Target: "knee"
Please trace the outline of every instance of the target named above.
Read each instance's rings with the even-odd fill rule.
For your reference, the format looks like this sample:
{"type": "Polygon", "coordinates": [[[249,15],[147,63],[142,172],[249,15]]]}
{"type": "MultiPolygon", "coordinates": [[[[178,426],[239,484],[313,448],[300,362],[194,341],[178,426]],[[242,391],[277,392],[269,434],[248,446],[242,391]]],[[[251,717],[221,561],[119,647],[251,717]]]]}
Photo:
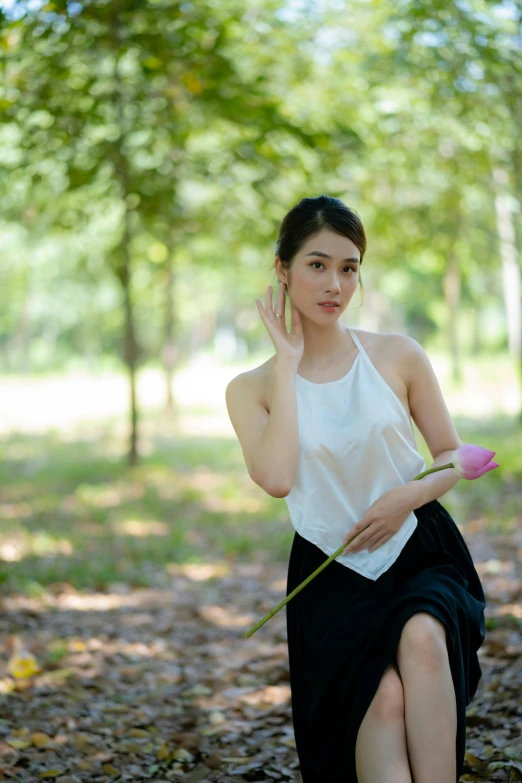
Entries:
{"type": "Polygon", "coordinates": [[[404,718],[405,708],[402,680],[394,667],[390,665],[382,676],[380,683],[371,705],[371,710],[374,717],[379,720],[385,722],[398,718],[404,718]]]}
{"type": "Polygon", "coordinates": [[[397,662],[400,668],[400,663],[413,657],[415,661],[424,665],[431,671],[439,669],[447,658],[447,635],[445,625],[431,614],[421,612],[412,616],[404,625],[399,642],[397,652],[397,662]]]}

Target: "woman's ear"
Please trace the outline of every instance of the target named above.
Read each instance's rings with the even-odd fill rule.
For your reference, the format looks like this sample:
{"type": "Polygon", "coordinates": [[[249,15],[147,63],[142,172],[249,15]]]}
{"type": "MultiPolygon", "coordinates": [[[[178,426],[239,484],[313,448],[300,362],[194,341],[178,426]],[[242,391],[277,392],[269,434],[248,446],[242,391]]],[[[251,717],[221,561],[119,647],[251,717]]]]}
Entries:
{"type": "Polygon", "coordinates": [[[274,263],[276,274],[278,281],[282,282],[286,282],[286,277],[285,272],[282,267],[281,262],[278,256],[276,256],[275,259],[274,263]]]}

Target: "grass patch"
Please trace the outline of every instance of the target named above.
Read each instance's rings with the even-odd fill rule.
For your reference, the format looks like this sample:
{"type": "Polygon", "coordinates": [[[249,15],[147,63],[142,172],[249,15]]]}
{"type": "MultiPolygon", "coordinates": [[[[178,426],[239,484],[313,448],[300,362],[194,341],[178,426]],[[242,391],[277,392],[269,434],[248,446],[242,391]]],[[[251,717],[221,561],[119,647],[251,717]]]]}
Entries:
{"type": "MultiPolygon", "coordinates": [[[[120,423],[92,425],[88,436],[66,439],[55,433],[40,435],[15,434],[4,439],[4,459],[0,465],[0,520],[3,532],[0,544],[0,591],[36,595],[55,583],[68,583],[77,589],[107,590],[115,582],[125,582],[133,586],[167,585],[172,579],[172,565],[194,562],[218,562],[223,560],[287,562],[294,533],[284,499],[271,498],[249,479],[238,442],[234,438],[168,436],[161,413],[148,412],[141,422],[147,433],[147,448],[138,468],[129,469],[125,456],[126,443],[115,432],[120,423]]],[[[482,422],[453,417],[462,440],[494,449],[501,467],[478,481],[461,481],[441,501],[460,524],[479,517],[486,520],[488,530],[497,533],[510,532],[520,516],[520,486],[522,474],[518,423],[507,415],[482,422]]],[[[421,436],[416,432],[418,448],[429,466],[432,460],[421,436]]]]}

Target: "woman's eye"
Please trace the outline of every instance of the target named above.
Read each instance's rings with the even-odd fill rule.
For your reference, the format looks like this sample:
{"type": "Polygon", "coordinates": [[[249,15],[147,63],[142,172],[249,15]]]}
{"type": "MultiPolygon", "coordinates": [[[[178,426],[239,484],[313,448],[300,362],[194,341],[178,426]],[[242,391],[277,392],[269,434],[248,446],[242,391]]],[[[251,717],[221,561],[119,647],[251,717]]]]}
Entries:
{"type": "MultiPolygon", "coordinates": [[[[346,267],[343,269],[349,269],[353,272],[355,273],[357,271],[352,267],[346,267]]],[[[325,266],[321,263],[323,262],[312,262],[311,266],[313,266],[316,264],[320,264],[318,265],[325,266]]]]}

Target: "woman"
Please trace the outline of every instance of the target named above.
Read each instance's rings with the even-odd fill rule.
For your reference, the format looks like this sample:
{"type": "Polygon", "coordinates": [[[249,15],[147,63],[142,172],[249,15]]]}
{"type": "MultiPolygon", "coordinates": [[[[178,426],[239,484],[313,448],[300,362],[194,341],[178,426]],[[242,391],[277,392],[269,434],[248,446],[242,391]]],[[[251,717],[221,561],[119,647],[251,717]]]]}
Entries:
{"type": "Polygon", "coordinates": [[[288,566],[287,595],[345,542],[343,552],[286,605],[292,714],[303,783],[459,783],[465,752],[466,709],[475,694],[482,673],[477,653],[485,638],[485,595],[466,544],[453,519],[438,499],[459,481],[454,468],[412,480],[427,467],[417,449],[410,417],[414,419],[434,459],[432,467],[447,464],[452,451],[462,445],[447,409],[429,359],[413,338],[344,328],[338,320],[356,291],[367,242],[359,216],[338,199],[323,196],[303,199],[281,221],[274,267],[280,284],[274,308],[269,285],[264,306],[257,300],[258,311],[277,352],[264,364],[231,380],[226,390],[227,405],[251,478],[273,497],[285,498],[295,532],[288,566]],[[291,305],[291,328],[288,333],[285,322],[286,295],[291,305]]]}

